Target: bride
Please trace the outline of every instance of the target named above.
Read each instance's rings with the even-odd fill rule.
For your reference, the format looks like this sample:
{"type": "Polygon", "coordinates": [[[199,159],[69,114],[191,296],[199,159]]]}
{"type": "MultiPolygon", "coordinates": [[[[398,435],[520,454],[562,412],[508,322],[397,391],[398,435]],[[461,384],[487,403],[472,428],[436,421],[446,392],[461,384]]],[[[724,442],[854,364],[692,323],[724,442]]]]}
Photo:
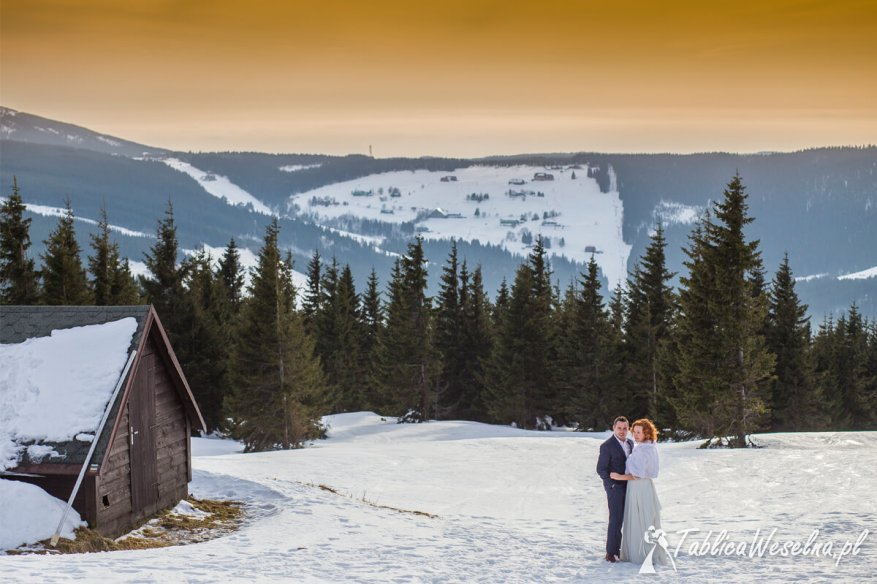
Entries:
{"type": "Polygon", "coordinates": [[[620,553],[620,560],[641,564],[650,556],[655,564],[666,564],[671,562],[665,548],[666,543],[662,540],[659,545],[652,536],[662,537],[660,517],[660,505],[653,481],[658,475],[659,463],[656,443],[657,429],[649,419],[641,419],[634,422],[631,428],[636,445],[626,462],[626,474],[611,473],[610,478],[617,480],[628,480],[623,520],[622,543],[620,553]]]}

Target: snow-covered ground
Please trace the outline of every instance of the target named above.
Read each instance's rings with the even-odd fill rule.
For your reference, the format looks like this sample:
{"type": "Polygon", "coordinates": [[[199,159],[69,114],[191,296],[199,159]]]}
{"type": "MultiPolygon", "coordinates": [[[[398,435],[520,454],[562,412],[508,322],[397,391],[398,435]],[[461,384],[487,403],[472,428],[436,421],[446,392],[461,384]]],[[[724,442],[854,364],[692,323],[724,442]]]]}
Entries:
{"type": "Polygon", "coordinates": [[[258,199],[246,191],[230,181],[227,177],[198,169],[190,164],[175,158],[166,158],[161,161],[169,166],[192,177],[206,192],[220,199],[224,198],[231,205],[244,205],[251,204],[254,211],[267,215],[272,215],[273,211],[258,199]]]}
{"type": "Polygon", "coordinates": [[[412,221],[436,209],[460,217],[424,218],[417,223],[426,239],[458,239],[500,245],[512,253],[525,256],[531,248],[521,240],[527,230],[534,236],[539,233],[552,240],[549,253],[585,263],[593,254],[585,249],[593,247],[597,252],[595,257],[612,287],[627,276],[627,261],[631,247],[622,238],[623,207],[618,192],[601,193],[596,181],[587,177],[587,168],[547,169],[543,167],[521,166],[508,167],[474,166],[449,172],[435,172],[424,170],[387,172],[325,186],[290,197],[290,210],[300,213],[320,224],[348,216],[397,223],[412,221]],[[555,178],[549,181],[534,181],[535,174],[548,172],[555,178]],[[490,196],[480,201],[466,199],[471,194],[490,196]],[[523,219],[514,226],[500,222],[523,219]],[[397,197],[392,196],[392,189],[398,189],[397,197]],[[509,180],[525,182],[511,185],[509,180]],[[508,191],[519,193],[513,198],[508,191]],[[451,176],[457,180],[441,180],[451,176]]]}
{"type": "Polygon", "coordinates": [[[740,451],[701,451],[692,443],[660,445],[662,469],[656,486],[663,505],[663,524],[673,551],[680,540],[679,530],[690,530],[675,559],[677,570],[659,566],[657,576],[638,576],[639,565],[603,562],[607,514],[605,493],[594,471],[600,442],[606,434],[540,433],[467,422],[444,422],[401,426],[369,413],[329,416],[330,438],[299,451],[241,454],[238,443],[212,439],[193,439],[195,471],[191,491],[200,498],[230,498],[244,501],[250,517],[238,532],[207,542],[180,547],[71,556],[0,556],[0,572],[7,581],[80,581],[495,582],[609,582],[640,578],[658,582],[870,581],[877,572],[877,492],[877,458],[871,444],[877,433],[773,434],[758,438],[766,448],[740,451]],[[758,529],[764,538],[776,528],[772,543],[804,542],[818,529],[809,555],[752,557],[709,553],[721,530],[729,531],[720,544],[750,545],[758,529]],[[811,555],[814,544],[832,543],[835,556],[849,543],[848,555],[842,558],[811,555]],[[870,531],[854,555],[852,547],[866,529],[870,531]],[[395,510],[426,512],[432,517],[395,510]]]}
{"type": "MultiPolygon", "coordinates": [[[[25,204],[27,211],[38,215],[60,217],[65,215],[67,211],[63,208],[34,204],[25,204]]],[[[108,229],[130,237],[155,238],[153,234],[142,232],[111,224],[109,224],[108,229]]],[[[88,218],[78,216],[74,214],[74,220],[91,225],[99,225],[98,221],[88,218]]],[[[4,197],[0,197],[0,204],[7,199],[4,197]]]]}

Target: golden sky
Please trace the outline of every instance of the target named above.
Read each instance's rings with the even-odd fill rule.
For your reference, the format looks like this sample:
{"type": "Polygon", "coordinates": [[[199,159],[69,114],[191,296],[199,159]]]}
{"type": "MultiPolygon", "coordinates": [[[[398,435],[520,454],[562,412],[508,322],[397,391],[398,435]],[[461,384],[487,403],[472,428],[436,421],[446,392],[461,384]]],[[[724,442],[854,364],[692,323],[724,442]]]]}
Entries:
{"type": "Polygon", "coordinates": [[[186,150],[254,150],[276,152],[363,153],[373,144],[375,156],[455,156],[564,151],[660,152],[793,150],[810,146],[877,143],[877,1],[667,0],[538,1],[452,0],[259,1],[253,0],[0,0],[0,104],[156,146],[186,150]]]}

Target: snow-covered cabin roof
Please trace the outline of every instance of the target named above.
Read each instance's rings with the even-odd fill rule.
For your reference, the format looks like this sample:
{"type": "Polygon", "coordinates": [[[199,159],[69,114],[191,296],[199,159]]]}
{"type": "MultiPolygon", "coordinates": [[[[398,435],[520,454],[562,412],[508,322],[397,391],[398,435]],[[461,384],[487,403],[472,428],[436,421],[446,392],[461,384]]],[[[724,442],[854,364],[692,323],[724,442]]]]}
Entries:
{"type": "Polygon", "coordinates": [[[57,464],[82,465],[93,440],[98,440],[91,464],[101,463],[132,376],[133,366],[111,409],[107,424],[100,436],[95,436],[100,421],[131,352],[144,344],[144,331],[156,327],[156,333],[166,346],[171,368],[177,372],[181,396],[194,426],[203,426],[203,421],[154,310],[149,306],[94,307],[86,306],[1,306],[0,311],[0,470],[37,465],[57,464]]]}

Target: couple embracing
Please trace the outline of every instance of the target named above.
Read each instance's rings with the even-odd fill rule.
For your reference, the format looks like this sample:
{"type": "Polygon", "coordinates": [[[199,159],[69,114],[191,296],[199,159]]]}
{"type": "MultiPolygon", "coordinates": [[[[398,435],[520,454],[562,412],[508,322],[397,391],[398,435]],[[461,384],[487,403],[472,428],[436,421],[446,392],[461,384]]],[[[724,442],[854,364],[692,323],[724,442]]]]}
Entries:
{"type": "Polygon", "coordinates": [[[607,494],[609,510],[609,523],[606,550],[606,560],[610,562],[625,561],[643,564],[648,556],[653,553],[652,562],[665,565],[671,561],[663,545],[654,545],[654,541],[650,539],[660,528],[660,505],[653,481],[658,475],[659,462],[656,444],[657,431],[653,423],[647,419],[636,420],[630,427],[626,417],[617,417],[613,423],[613,434],[601,445],[597,466],[597,473],[602,479],[607,494]],[[629,429],[633,436],[633,441],[628,436],[629,429]]]}

